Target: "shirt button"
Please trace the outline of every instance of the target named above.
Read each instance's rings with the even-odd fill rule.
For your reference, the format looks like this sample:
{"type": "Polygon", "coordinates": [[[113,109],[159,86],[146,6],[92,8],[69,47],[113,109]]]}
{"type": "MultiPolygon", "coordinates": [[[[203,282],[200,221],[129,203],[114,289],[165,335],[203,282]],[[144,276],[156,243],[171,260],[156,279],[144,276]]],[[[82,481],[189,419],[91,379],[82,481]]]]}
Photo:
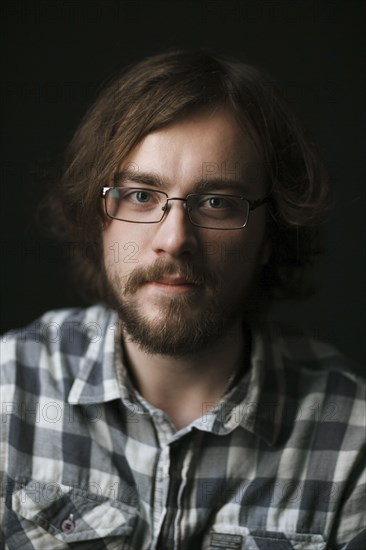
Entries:
{"type": "Polygon", "coordinates": [[[64,533],[71,533],[74,531],[75,525],[74,521],[71,519],[67,519],[63,521],[61,525],[61,528],[64,533]]]}

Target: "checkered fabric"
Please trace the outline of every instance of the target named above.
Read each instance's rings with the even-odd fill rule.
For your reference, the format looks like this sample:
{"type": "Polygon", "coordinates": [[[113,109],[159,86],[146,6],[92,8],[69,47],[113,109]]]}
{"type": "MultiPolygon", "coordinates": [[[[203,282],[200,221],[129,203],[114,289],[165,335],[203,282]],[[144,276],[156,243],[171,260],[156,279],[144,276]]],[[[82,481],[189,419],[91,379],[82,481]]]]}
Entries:
{"type": "Polygon", "coordinates": [[[366,485],[365,462],[365,382],[350,372],[348,362],[331,346],[300,336],[286,336],[273,325],[253,332],[251,366],[213,409],[210,403],[202,403],[202,416],[181,430],[176,430],[165,414],[148,403],[134,389],[124,366],[116,313],[99,305],[84,310],[74,309],[49,312],[28,327],[3,335],[1,345],[1,451],[0,456],[3,547],[10,550],[88,550],[200,550],[364,549],[366,528],[365,501],[366,485]]]}

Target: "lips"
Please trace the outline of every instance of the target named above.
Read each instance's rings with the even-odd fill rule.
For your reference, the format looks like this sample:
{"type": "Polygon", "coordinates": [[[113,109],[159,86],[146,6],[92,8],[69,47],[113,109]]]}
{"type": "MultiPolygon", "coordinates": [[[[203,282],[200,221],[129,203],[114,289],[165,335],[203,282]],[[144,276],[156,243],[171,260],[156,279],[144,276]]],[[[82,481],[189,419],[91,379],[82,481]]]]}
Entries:
{"type": "Polygon", "coordinates": [[[198,286],[193,282],[181,277],[173,277],[169,276],[171,277],[165,277],[157,280],[151,281],[151,282],[159,284],[176,286],[187,285],[193,285],[198,286]]]}
{"type": "Polygon", "coordinates": [[[164,276],[164,277],[146,282],[144,286],[149,287],[165,294],[174,295],[184,293],[191,292],[197,289],[201,286],[193,281],[180,276],[164,276]]]}
{"type": "Polygon", "coordinates": [[[125,295],[133,295],[141,288],[156,287],[154,288],[166,292],[170,291],[173,292],[194,290],[203,289],[201,287],[214,288],[216,284],[215,278],[212,273],[206,273],[202,270],[189,264],[181,265],[173,264],[158,260],[154,264],[144,267],[138,267],[133,270],[127,278],[124,288],[125,295]]]}

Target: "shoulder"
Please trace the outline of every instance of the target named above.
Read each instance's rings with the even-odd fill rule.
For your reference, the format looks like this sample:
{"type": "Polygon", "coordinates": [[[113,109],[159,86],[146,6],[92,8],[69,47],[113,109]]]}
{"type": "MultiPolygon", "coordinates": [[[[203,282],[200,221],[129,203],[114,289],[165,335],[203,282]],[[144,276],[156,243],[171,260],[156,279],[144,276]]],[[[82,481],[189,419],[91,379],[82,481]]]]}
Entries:
{"type": "Polygon", "coordinates": [[[277,414],[271,422],[277,426],[275,448],[280,454],[285,477],[291,472],[304,493],[301,502],[309,518],[321,510],[333,526],[330,544],[335,540],[341,543],[362,529],[363,519],[360,506],[365,490],[365,471],[364,466],[366,414],[366,381],[358,367],[335,347],[295,329],[272,324],[270,338],[273,361],[272,379],[266,384],[267,392],[274,388],[276,392],[277,414]]]}
{"type": "Polygon", "coordinates": [[[346,380],[363,383],[366,382],[366,373],[364,373],[360,365],[340,352],[336,347],[328,343],[313,337],[300,329],[281,324],[271,324],[271,337],[272,344],[277,353],[281,357],[284,366],[288,371],[295,370],[297,373],[309,378],[330,377],[335,380],[346,380]]]}
{"type": "Polygon", "coordinates": [[[292,406],[297,412],[297,419],[308,420],[330,420],[341,424],[355,425],[364,429],[366,394],[366,380],[360,367],[353,361],[344,355],[332,345],[314,338],[298,330],[281,325],[271,325],[271,344],[275,377],[287,406],[292,406]]]}
{"type": "Polygon", "coordinates": [[[15,342],[19,343],[26,342],[35,342],[45,344],[50,344],[60,342],[66,339],[69,334],[75,331],[79,334],[85,333],[89,333],[94,329],[96,333],[104,328],[115,315],[112,310],[100,304],[85,308],[73,308],[53,310],[46,312],[40,317],[23,327],[11,330],[1,336],[1,345],[15,342]]]}
{"type": "Polygon", "coordinates": [[[18,375],[19,379],[19,369],[23,372],[27,371],[27,377],[34,378],[41,369],[46,370],[57,378],[66,375],[61,370],[72,368],[73,358],[76,360],[83,356],[90,343],[102,342],[108,329],[116,322],[116,313],[100,304],[87,308],[74,308],[49,311],[26,326],[6,333],[0,338],[0,362],[2,374],[1,379],[2,385],[13,380],[14,384],[18,375]]]}

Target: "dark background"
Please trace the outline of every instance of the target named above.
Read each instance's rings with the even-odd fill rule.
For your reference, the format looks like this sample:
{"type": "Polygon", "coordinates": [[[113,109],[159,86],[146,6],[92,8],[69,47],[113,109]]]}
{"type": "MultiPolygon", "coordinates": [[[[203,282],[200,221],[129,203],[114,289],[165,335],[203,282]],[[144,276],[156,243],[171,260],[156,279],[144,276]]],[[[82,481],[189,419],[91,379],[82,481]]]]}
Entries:
{"type": "Polygon", "coordinates": [[[54,173],[60,170],[64,150],[82,116],[101,88],[124,64],[168,48],[204,46],[266,68],[276,79],[293,108],[319,145],[329,170],[336,202],[326,227],[326,254],[312,276],[319,280],[319,291],[311,300],[275,306],[275,316],[306,327],[315,335],[332,343],[364,367],[365,361],[365,185],[363,154],[365,142],[364,70],[365,32],[364,27],[366,2],[362,0],[269,0],[121,1],[45,1],[2,3],[3,51],[5,59],[2,88],[3,124],[1,199],[1,332],[27,323],[48,309],[78,305],[82,303],[67,278],[65,253],[48,239],[47,232],[39,233],[34,222],[34,211],[54,173]]]}

